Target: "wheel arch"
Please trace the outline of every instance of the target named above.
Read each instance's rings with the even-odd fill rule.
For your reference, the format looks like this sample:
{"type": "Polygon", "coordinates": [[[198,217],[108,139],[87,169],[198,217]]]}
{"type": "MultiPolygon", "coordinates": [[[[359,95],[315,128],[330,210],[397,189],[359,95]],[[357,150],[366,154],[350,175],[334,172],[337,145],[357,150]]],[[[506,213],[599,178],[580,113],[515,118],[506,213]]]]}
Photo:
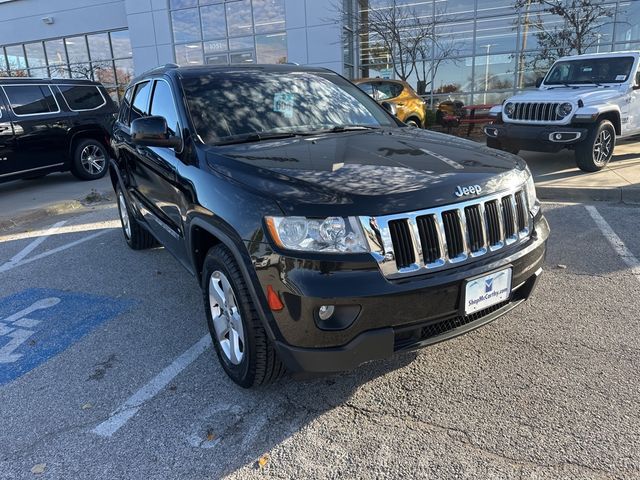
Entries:
{"type": "Polygon", "coordinates": [[[597,127],[601,121],[605,120],[609,120],[613,125],[617,136],[621,136],[621,119],[620,112],[615,110],[610,110],[599,114],[593,127],[597,127]]]}
{"type": "Polygon", "coordinates": [[[106,149],[109,155],[114,156],[110,145],[108,133],[103,128],[98,126],[93,127],[84,128],[74,131],[70,136],[68,156],[71,161],[72,161],[78,142],[87,139],[92,139],[101,143],[106,149]]]}
{"type": "Polygon", "coordinates": [[[234,240],[231,235],[220,228],[200,218],[193,218],[190,223],[188,244],[193,262],[193,268],[199,284],[201,284],[204,261],[210,248],[222,244],[229,250],[237,263],[249,290],[250,295],[265,329],[272,340],[277,339],[274,321],[268,309],[264,293],[256,288],[260,283],[253,269],[251,259],[248,251],[240,240],[243,246],[242,250],[237,246],[238,241],[234,240]]]}

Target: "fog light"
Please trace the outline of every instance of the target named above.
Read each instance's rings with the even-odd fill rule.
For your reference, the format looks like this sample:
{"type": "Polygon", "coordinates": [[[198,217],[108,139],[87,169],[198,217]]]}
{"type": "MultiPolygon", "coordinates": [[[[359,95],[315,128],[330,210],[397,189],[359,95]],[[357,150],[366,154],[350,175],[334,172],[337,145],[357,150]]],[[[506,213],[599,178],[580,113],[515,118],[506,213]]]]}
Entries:
{"type": "Polygon", "coordinates": [[[555,136],[556,140],[561,140],[562,138],[562,134],[560,133],[556,133],[555,136]]]}
{"type": "Polygon", "coordinates": [[[319,308],[318,315],[320,319],[320,320],[325,321],[331,318],[334,313],[335,309],[336,308],[332,305],[324,305],[319,308]]]}

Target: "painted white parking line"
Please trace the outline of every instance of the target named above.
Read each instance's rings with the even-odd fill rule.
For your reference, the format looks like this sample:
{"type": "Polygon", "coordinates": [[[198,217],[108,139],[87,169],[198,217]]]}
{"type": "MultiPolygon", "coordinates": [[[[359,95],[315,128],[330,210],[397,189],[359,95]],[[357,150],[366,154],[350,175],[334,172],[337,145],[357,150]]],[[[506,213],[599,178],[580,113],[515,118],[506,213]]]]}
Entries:
{"type": "Polygon", "coordinates": [[[106,221],[69,225],[57,228],[53,233],[47,230],[36,230],[25,232],[4,235],[0,235],[0,243],[4,243],[26,239],[34,239],[38,237],[64,234],[88,232],[97,230],[112,229],[118,228],[122,225],[119,220],[110,220],[106,221]]]}
{"type": "Polygon", "coordinates": [[[600,214],[594,206],[585,206],[590,215],[605,237],[612,246],[614,250],[629,267],[632,273],[639,282],[640,280],[640,262],[626,246],[624,243],[600,214]]]}
{"type": "Polygon", "coordinates": [[[43,232],[42,235],[31,242],[23,249],[9,260],[6,264],[2,265],[3,268],[6,265],[17,264],[22,260],[46,240],[50,236],[56,233],[67,221],[58,222],[43,232]]]}
{"type": "Polygon", "coordinates": [[[35,261],[60,252],[80,244],[94,239],[108,232],[108,230],[104,230],[80,239],[47,251],[35,256],[20,261],[16,263],[7,262],[0,267],[0,273],[6,272],[20,266],[28,264],[35,261]]]}
{"type": "Polygon", "coordinates": [[[211,345],[211,337],[207,334],[170,364],[148,383],[126,400],[119,408],[112,412],[108,419],[94,428],[92,432],[100,436],[106,437],[110,437],[118,430],[141,409],[144,404],[160,392],[168,383],[193,362],[211,345]]]}

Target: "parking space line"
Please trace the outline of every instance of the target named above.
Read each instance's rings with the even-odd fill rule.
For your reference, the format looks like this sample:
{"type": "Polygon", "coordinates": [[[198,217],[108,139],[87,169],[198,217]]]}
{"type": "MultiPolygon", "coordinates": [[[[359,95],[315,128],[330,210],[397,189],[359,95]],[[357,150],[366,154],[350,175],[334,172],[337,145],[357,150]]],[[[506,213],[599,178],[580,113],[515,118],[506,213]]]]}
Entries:
{"type": "Polygon", "coordinates": [[[639,282],[640,280],[640,262],[626,246],[624,243],[600,214],[594,206],[585,206],[590,215],[605,237],[612,246],[614,250],[629,267],[632,273],[639,282]]]}
{"type": "Polygon", "coordinates": [[[9,262],[0,266],[0,273],[3,273],[18,267],[60,252],[93,239],[108,232],[108,230],[104,230],[80,239],[47,251],[35,256],[20,261],[16,263],[9,262]]]}
{"type": "Polygon", "coordinates": [[[94,428],[92,432],[97,435],[105,437],[110,437],[115,433],[130,419],[141,409],[144,404],[156,395],[174,378],[182,371],[197,359],[202,353],[208,349],[211,344],[211,337],[207,334],[170,364],[148,383],[141,388],[125,401],[119,408],[112,412],[109,418],[94,428]]]}
{"type": "Polygon", "coordinates": [[[14,264],[18,263],[22,260],[34,250],[41,244],[50,236],[56,233],[67,221],[60,221],[55,224],[51,227],[44,231],[42,235],[31,242],[24,248],[9,260],[6,264],[2,265],[2,267],[8,264],[14,264]]]}

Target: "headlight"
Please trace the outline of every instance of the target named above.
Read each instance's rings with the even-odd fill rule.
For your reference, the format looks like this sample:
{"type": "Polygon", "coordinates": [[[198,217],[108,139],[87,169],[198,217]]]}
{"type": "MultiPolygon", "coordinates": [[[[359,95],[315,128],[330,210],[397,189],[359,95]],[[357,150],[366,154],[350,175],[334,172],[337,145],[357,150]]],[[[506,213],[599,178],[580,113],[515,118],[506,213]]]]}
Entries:
{"type": "Polygon", "coordinates": [[[563,118],[569,115],[572,111],[573,107],[571,103],[566,102],[561,104],[560,104],[558,108],[558,115],[563,118]]]}
{"type": "Polygon", "coordinates": [[[513,103],[509,102],[505,104],[504,109],[506,116],[510,118],[513,114],[514,112],[515,106],[513,103]]]}
{"type": "Polygon", "coordinates": [[[290,250],[312,252],[335,253],[353,253],[369,251],[368,247],[361,228],[356,218],[331,217],[318,219],[302,217],[266,217],[266,222],[270,236],[279,247],[290,250]]]}
{"type": "Polygon", "coordinates": [[[526,192],[528,206],[530,211],[535,215],[537,196],[535,187],[534,178],[529,171],[529,176],[526,182],[525,188],[526,192]]]}

